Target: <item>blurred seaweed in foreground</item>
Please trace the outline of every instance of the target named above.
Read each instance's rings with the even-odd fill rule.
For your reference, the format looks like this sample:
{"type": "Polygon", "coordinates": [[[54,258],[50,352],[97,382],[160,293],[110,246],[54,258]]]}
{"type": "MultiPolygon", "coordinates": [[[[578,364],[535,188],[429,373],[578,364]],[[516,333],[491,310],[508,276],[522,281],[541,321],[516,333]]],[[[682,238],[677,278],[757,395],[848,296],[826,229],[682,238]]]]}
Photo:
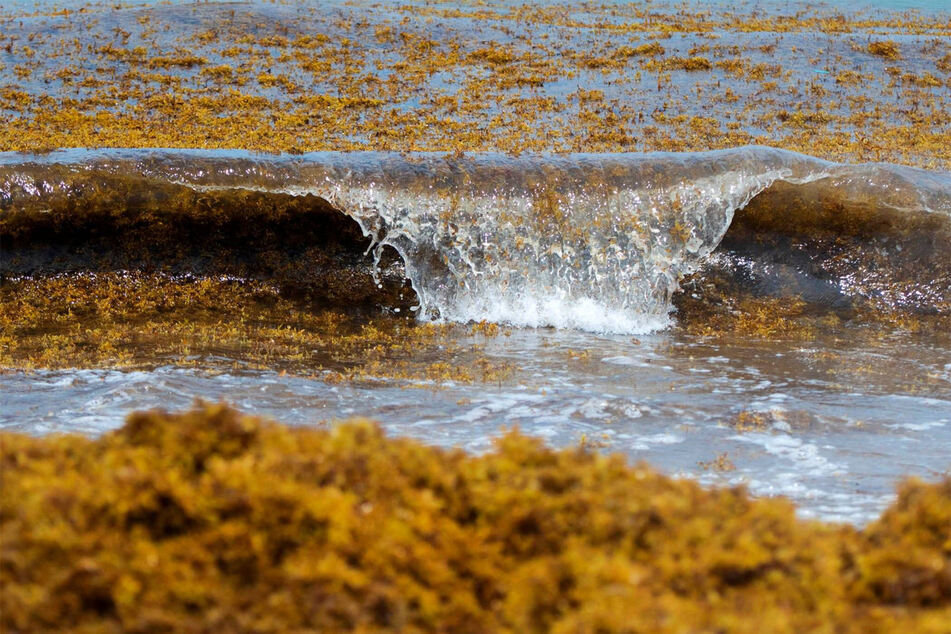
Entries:
{"type": "Polygon", "coordinates": [[[0,435],[2,453],[0,629],[9,632],[75,631],[82,632],[518,631],[522,632],[837,631],[951,631],[951,481],[904,483],[895,504],[864,530],[796,519],[791,503],[775,499],[752,500],[744,489],[703,489],[694,482],[671,479],[617,457],[576,450],[553,451],[515,432],[502,438],[493,452],[480,457],[428,447],[411,440],[385,438],[376,426],[358,420],[327,430],[284,427],[240,414],[223,406],[203,406],[184,414],[133,413],[123,428],[102,438],[0,435]]]}

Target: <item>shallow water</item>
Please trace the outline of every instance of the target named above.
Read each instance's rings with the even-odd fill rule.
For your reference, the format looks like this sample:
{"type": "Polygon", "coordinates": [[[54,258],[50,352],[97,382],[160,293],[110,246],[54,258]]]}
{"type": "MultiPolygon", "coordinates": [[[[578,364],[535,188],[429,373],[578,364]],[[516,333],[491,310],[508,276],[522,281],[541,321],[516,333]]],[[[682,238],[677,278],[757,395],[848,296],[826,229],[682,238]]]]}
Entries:
{"type": "MultiPolygon", "coordinates": [[[[948,470],[951,441],[951,350],[924,341],[896,346],[850,347],[847,342],[817,341],[809,345],[770,342],[712,341],[664,333],[632,338],[549,329],[516,329],[482,341],[488,359],[517,368],[505,381],[475,384],[410,382],[385,378],[338,384],[269,372],[240,372],[163,367],[148,371],[72,370],[6,374],[1,378],[4,402],[0,428],[38,434],[65,432],[98,434],[118,426],[129,411],[145,408],[185,409],[197,398],[227,401],[246,411],[266,415],[286,423],[312,425],[357,415],[379,420],[388,433],[478,452],[491,448],[491,438],[514,426],[559,447],[583,443],[602,451],[620,452],[668,472],[718,484],[746,484],[756,495],[785,495],[797,502],[802,515],[861,524],[873,518],[891,501],[895,481],[909,474],[931,479],[948,470]],[[722,453],[728,461],[714,464],[722,453]]],[[[461,336],[459,343],[470,343],[474,338],[461,336]]]]}

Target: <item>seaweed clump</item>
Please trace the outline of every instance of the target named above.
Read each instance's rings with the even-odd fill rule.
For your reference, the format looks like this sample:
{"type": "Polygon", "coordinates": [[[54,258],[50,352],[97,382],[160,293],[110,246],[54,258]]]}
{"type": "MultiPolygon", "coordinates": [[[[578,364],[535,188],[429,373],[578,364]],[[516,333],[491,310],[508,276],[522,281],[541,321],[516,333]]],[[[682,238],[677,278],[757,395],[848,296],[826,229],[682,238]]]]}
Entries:
{"type": "Polygon", "coordinates": [[[354,420],[329,431],[269,424],[217,404],[178,414],[148,412],[132,414],[123,428],[100,438],[2,435],[0,627],[5,631],[188,632],[387,631],[525,632],[692,631],[864,631],[948,631],[951,608],[951,478],[932,485],[909,481],[884,517],[864,530],[799,520],[787,500],[752,500],[743,488],[705,489],[693,482],[670,479],[642,466],[579,449],[555,451],[514,432],[501,439],[493,452],[479,457],[428,447],[410,440],[385,438],[373,424],[354,420]]]}
{"type": "Polygon", "coordinates": [[[168,364],[233,369],[269,369],[332,382],[389,379],[432,387],[439,381],[497,382],[512,372],[508,363],[492,363],[482,351],[485,339],[499,335],[500,327],[484,323],[469,330],[460,326],[419,322],[396,315],[355,315],[287,298],[275,285],[257,281],[123,272],[13,279],[0,284],[0,372],[12,368],[26,370],[69,367],[149,368],[168,364]]]}
{"type": "Polygon", "coordinates": [[[876,41],[869,43],[868,50],[871,54],[886,58],[886,59],[895,60],[901,57],[897,43],[890,41],[876,41]]]}

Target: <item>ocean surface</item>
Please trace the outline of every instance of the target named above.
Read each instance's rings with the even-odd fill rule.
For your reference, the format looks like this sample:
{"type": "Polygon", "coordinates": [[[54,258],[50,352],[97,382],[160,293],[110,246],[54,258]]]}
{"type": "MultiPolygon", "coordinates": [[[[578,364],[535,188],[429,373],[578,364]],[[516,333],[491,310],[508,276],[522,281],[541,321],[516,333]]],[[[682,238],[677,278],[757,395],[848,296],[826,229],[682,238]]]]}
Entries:
{"type": "MultiPolygon", "coordinates": [[[[788,495],[804,516],[862,524],[880,514],[901,477],[935,478],[951,469],[951,339],[945,332],[905,327],[919,319],[946,319],[951,306],[951,173],[888,163],[839,164],[761,145],[706,152],[526,154],[340,151],[277,155],[231,150],[66,150],[35,154],[0,151],[0,225],[3,229],[2,284],[33,278],[146,269],[122,255],[114,218],[140,215],[145,228],[174,232],[183,215],[152,213],[165,200],[196,192],[205,207],[239,223],[241,201],[251,193],[278,206],[293,198],[362,237],[337,247],[351,268],[365,266],[381,295],[353,297],[359,309],[390,318],[459,325],[427,361],[453,363],[455,350],[476,348],[488,364],[508,370],[494,378],[471,382],[378,375],[340,382],[323,368],[309,376],[274,368],[239,367],[227,353],[194,355],[187,367],[161,358],[134,369],[5,367],[0,374],[0,429],[35,434],[71,432],[95,435],[117,428],[130,411],[146,408],[186,409],[195,399],[222,400],[288,424],[317,425],[356,416],[377,419],[389,433],[476,452],[490,450],[492,439],[514,426],[555,446],[580,445],[645,461],[665,472],[718,485],[746,485],[758,496],[788,495]],[[690,304],[716,310],[741,296],[784,303],[800,302],[806,314],[839,324],[798,335],[710,331],[681,324],[690,304]],[[470,327],[485,322],[501,325],[491,336],[470,327]],[[706,280],[728,280],[713,291],[706,280]],[[866,337],[867,325],[884,323],[866,337]]],[[[265,280],[288,263],[261,263],[248,246],[237,271],[220,243],[182,243],[183,255],[160,263],[171,274],[265,280]]],[[[865,5],[877,9],[951,10],[940,3],[887,0],[865,5]]],[[[80,5],[13,0],[1,9],[6,15],[80,5]]],[[[242,232],[275,232],[268,219],[256,216],[242,232]]],[[[314,254],[288,250],[286,259],[305,269],[314,254]]],[[[791,11],[797,3],[773,2],[764,11],[791,11]]],[[[858,4],[841,2],[826,5],[860,12],[858,4]]],[[[815,34],[799,34],[797,42],[808,44],[815,34]]]]}
{"type": "MultiPolygon", "coordinates": [[[[723,0],[713,0],[700,3],[682,2],[675,3],[653,2],[651,4],[658,7],[678,5],[724,8],[743,8],[754,5],[768,11],[794,11],[806,7],[814,9],[830,8],[852,11],[860,11],[872,9],[911,10],[929,13],[951,10],[951,4],[943,0],[826,0],[822,2],[807,2],[803,0],[771,0],[754,2],[727,2],[723,0]]],[[[88,0],[7,0],[3,8],[6,12],[17,15],[34,11],[46,11],[98,6],[88,0]]],[[[128,0],[120,4],[126,6],[188,5],[193,3],[181,0],[128,0]]],[[[556,4],[558,0],[535,0],[531,2],[518,2],[514,0],[499,0],[488,4],[503,6],[526,5],[537,5],[541,6],[556,4]]],[[[467,2],[463,0],[444,4],[459,6],[485,5],[486,3],[467,2]]],[[[204,4],[236,4],[225,0],[209,0],[204,4]]],[[[610,4],[631,4],[625,0],[611,0],[610,4]]],[[[325,4],[345,4],[344,0],[330,0],[325,4]]]]}

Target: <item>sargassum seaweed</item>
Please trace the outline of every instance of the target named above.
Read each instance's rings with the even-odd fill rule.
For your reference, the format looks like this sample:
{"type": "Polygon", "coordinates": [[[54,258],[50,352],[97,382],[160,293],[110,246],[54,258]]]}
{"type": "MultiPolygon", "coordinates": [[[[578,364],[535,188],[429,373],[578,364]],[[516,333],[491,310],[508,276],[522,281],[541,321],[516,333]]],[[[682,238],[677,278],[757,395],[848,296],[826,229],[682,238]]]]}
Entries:
{"type": "Polygon", "coordinates": [[[658,474],[646,466],[579,449],[556,451],[515,432],[501,438],[492,452],[479,456],[429,447],[412,440],[386,438],[372,422],[352,421],[327,429],[289,427],[246,416],[223,405],[201,405],[186,413],[133,413],[121,429],[101,437],[1,435],[0,564],[0,628],[9,632],[296,632],[313,631],[724,632],[883,631],[948,632],[951,627],[951,477],[934,484],[909,481],[900,487],[898,499],[877,521],[862,530],[798,519],[790,502],[776,499],[753,500],[743,488],[711,489],[658,474]]]}

